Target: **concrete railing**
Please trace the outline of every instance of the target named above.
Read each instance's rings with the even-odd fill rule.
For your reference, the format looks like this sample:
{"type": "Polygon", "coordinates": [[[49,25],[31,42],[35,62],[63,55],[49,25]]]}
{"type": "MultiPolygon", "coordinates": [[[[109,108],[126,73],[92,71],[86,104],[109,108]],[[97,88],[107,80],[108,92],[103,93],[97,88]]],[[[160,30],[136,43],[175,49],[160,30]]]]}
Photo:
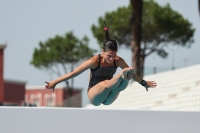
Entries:
{"type": "Polygon", "coordinates": [[[41,108],[37,107],[0,107],[0,132],[3,133],[200,133],[200,127],[199,125],[200,121],[200,112],[182,112],[178,111],[174,112],[170,111],[155,111],[133,110],[101,110],[93,109],[71,108],[49,108],[45,107],[41,108]]]}

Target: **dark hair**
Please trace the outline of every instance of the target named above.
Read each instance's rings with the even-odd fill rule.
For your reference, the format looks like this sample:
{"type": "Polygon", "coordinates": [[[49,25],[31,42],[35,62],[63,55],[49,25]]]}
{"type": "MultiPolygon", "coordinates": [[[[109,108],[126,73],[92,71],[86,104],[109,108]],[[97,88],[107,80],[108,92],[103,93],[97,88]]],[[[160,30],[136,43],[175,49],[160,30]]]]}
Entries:
{"type": "Polygon", "coordinates": [[[115,40],[109,38],[108,29],[106,26],[106,24],[104,20],[104,25],[105,37],[106,39],[104,43],[103,44],[103,50],[106,51],[112,50],[113,51],[117,51],[118,50],[117,43],[115,40]]]}

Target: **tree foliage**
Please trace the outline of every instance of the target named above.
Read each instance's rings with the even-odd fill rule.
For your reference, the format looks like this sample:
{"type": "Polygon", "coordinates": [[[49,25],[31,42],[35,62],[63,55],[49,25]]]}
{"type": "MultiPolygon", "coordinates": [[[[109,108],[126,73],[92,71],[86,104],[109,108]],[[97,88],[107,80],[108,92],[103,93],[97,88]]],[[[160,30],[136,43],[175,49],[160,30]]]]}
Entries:
{"type": "Polygon", "coordinates": [[[62,65],[66,73],[66,65],[69,64],[75,63],[90,57],[92,56],[94,52],[97,52],[89,47],[88,44],[89,39],[85,36],[80,40],[72,34],[74,33],[72,32],[68,32],[70,33],[66,33],[65,36],[61,36],[57,35],[53,38],[49,38],[47,41],[43,42],[39,42],[39,48],[35,48],[33,55],[33,57],[31,63],[33,65],[37,68],[50,68],[54,66],[62,65]]]}
{"type": "MultiPolygon", "coordinates": [[[[140,49],[140,54],[143,58],[143,63],[146,56],[147,56],[156,51],[158,55],[164,58],[168,55],[166,48],[166,46],[171,44],[180,46],[185,47],[190,47],[194,40],[193,41],[194,28],[192,28],[192,24],[179,13],[171,8],[169,4],[162,6],[158,5],[157,3],[152,0],[145,0],[143,2],[142,25],[142,37],[140,49]]],[[[102,17],[98,18],[98,24],[92,25],[91,29],[95,38],[97,39],[101,47],[101,45],[105,39],[104,38],[103,21],[107,21],[109,30],[110,37],[116,40],[119,45],[124,45],[128,47],[130,46],[133,39],[131,28],[132,9],[131,5],[127,5],[129,6],[119,7],[116,11],[108,12],[102,17]]]]}

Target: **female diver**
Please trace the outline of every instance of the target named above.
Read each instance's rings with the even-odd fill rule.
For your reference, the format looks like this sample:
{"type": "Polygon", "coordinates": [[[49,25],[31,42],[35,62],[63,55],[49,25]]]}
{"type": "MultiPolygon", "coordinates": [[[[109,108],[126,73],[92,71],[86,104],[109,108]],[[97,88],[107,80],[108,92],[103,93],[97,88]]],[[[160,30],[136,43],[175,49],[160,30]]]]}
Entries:
{"type": "Polygon", "coordinates": [[[134,68],[128,66],[126,62],[121,57],[117,56],[117,51],[118,49],[117,44],[115,40],[109,38],[108,29],[105,24],[105,34],[106,40],[103,44],[103,46],[102,53],[94,56],[84,62],[78,67],[73,71],[62,76],[50,82],[45,81],[46,85],[45,87],[48,89],[52,89],[54,90],[56,85],[61,82],[67,80],[68,80],[77,76],[86,70],[89,69],[91,70],[90,76],[90,80],[88,88],[88,97],[90,101],[93,105],[98,106],[101,104],[108,105],[112,104],[117,98],[120,92],[124,90],[127,86],[130,79],[132,79],[136,81],[146,88],[148,91],[148,87],[155,88],[157,85],[155,81],[146,81],[144,80],[134,73],[134,68]],[[113,76],[119,66],[122,70],[117,75],[113,77],[113,76]]]}

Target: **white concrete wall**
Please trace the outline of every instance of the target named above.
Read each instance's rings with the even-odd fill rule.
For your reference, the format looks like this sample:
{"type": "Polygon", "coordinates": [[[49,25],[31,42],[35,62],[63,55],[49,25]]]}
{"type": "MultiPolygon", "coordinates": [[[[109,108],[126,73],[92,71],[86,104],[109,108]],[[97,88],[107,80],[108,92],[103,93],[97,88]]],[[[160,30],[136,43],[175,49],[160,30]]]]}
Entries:
{"type": "Polygon", "coordinates": [[[23,107],[0,107],[0,132],[3,133],[200,133],[200,112],[183,112],[151,111],[129,110],[103,110],[67,108],[53,108],[23,107]]]}

